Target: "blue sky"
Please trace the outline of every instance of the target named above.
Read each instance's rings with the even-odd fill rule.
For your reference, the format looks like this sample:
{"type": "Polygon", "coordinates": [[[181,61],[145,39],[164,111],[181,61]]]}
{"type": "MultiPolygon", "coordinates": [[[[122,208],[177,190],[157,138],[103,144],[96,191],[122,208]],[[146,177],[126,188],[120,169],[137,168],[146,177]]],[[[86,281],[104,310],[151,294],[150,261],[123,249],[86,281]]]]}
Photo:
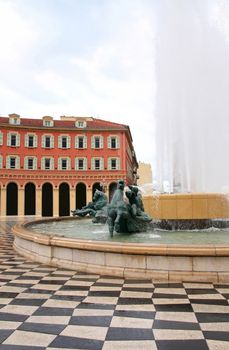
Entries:
{"type": "Polygon", "coordinates": [[[15,112],[24,117],[40,118],[45,115],[51,115],[56,118],[62,115],[91,116],[130,125],[138,160],[146,162],[154,162],[154,138],[155,128],[153,115],[155,106],[155,80],[154,65],[155,37],[153,7],[153,2],[149,0],[0,0],[0,43],[1,47],[0,62],[0,115],[7,115],[15,112]]]}

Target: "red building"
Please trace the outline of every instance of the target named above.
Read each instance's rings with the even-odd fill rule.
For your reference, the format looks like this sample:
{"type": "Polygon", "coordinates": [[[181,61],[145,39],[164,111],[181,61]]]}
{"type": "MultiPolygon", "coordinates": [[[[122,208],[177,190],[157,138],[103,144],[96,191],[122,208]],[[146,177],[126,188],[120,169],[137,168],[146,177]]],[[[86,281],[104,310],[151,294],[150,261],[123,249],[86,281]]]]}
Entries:
{"type": "Polygon", "coordinates": [[[136,159],[130,130],[128,126],[89,117],[60,117],[60,120],[55,120],[47,115],[41,119],[30,119],[22,118],[16,114],[12,114],[7,117],[0,117],[0,215],[28,215],[57,216],[70,215],[70,209],[80,208],[92,199],[94,190],[103,186],[110,197],[115,189],[117,179],[124,179],[127,184],[135,184],[136,182],[138,164],[136,159]]]}

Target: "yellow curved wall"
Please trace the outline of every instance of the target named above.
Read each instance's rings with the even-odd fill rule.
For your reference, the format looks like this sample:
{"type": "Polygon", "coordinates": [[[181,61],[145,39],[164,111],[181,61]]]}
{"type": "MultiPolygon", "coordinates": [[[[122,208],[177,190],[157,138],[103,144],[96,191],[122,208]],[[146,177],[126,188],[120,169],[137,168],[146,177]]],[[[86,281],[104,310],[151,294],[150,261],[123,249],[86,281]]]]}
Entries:
{"type": "Polygon", "coordinates": [[[179,193],[181,194],[163,194],[144,197],[143,199],[145,210],[149,215],[156,219],[208,219],[225,218],[229,218],[229,194],[209,193],[201,193],[185,194],[179,193]]]}

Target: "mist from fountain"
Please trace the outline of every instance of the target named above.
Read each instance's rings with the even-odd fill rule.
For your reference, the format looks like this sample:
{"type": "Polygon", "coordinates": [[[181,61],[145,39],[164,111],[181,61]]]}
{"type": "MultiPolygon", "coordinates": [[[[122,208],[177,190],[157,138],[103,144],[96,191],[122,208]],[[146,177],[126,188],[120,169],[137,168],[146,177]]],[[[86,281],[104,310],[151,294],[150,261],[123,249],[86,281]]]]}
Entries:
{"type": "Polygon", "coordinates": [[[227,152],[229,148],[229,55],[229,2],[212,0],[173,0],[162,0],[155,5],[157,34],[156,51],[156,72],[157,82],[156,105],[157,140],[156,144],[157,164],[155,168],[158,191],[163,192],[229,192],[229,167],[227,161],[227,152]]]}

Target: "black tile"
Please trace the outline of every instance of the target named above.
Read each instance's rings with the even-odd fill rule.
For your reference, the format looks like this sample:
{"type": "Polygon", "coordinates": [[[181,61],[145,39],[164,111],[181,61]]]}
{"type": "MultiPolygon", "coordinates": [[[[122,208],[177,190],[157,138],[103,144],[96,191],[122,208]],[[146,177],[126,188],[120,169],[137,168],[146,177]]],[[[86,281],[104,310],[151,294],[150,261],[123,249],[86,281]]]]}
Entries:
{"type": "Polygon", "coordinates": [[[219,300],[215,299],[192,299],[189,301],[193,304],[197,304],[214,305],[228,305],[228,301],[225,299],[217,299],[219,300]]]}
{"type": "Polygon", "coordinates": [[[110,316],[72,316],[70,320],[69,324],[73,325],[77,325],[94,326],[109,327],[112,317],[110,316]]]}
{"type": "Polygon", "coordinates": [[[27,322],[25,322],[18,328],[19,330],[28,331],[41,333],[58,335],[59,334],[63,331],[66,326],[66,325],[51,324],[33,323],[27,322]]]}
{"type": "MultiPolygon", "coordinates": [[[[203,332],[205,339],[217,340],[222,341],[226,341],[228,342],[229,340],[229,332],[227,331],[203,331],[203,332]]],[[[228,348],[229,348],[229,344],[228,343],[228,348]]]]}
{"type": "Polygon", "coordinates": [[[63,286],[58,290],[65,291],[88,291],[90,288],[90,286],[75,286],[69,285],[65,285],[63,286]]]}
{"type": "Polygon", "coordinates": [[[156,311],[171,312],[193,312],[193,310],[191,304],[163,304],[159,305],[155,304],[154,306],[155,306],[156,311]]]}
{"type": "Polygon", "coordinates": [[[156,341],[157,349],[160,350],[209,350],[209,349],[205,340],[158,340],[156,341]]]}
{"type": "Polygon", "coordinates": [[[154,293],[152,297],[154,298],[158,298],[173,299],[187,299],[188,301],[188,296],[185,294],[175,294],[159,293],[154,293]]]}
{"type": "Polygon", "coordinates": [[[196,312],[195,314],[197,319],[199,323],[210,323],[225,322],[229,322],[229,313],[206,313],[196,312]]]}
{"type": "Polygon", "coordinates": [[[14,331],[15,330],[2,330],[1,328],[0,333],[0,343],[4,342],[14,331]]]}
{"type": "Polygon", "coordinates": [[[200,327],[198,323],[189,322],[173,321],[159,320],[155,320],[153,324],[153,329],[165,329],[184,330],[200,330],[200,327]]]}
{"type": "Polygon", "coordinates": [[[38,306],[42,305],[46,300],[47,302],[47,299],[34,299],[16,298],[12,300],[9,304],[14,305],[23,305],[34,306],[38,306]]]}
{"type": "Polygon", "coordinates": [[[109,304],[102,304],[86,303],[82,303],[80,304],[75,308],[78,309],[76,308],[83,309],[93,309],[110,310],[114,310],[116,306],[117,305],[109,304]]]}
{"type": "Polygon", "coordinates": [[[122,289],[122,291],[130,291],[141,292],[145,292],[152,293],[154,292],[154,288],[148,288],[142,287],[144,288],[138,287],[132,287],[134,288],[124,286],[122,289]]]}
{"type": "Polygon", "coordinates": [[[151,320],[155,318],[155,316],[156,312],[146,311],[139,311],[121,310],[115,310],[114,312],[114,316],[123,317],[138,318],[147,319],[151,319],[151,320]]]}
{"type": "Polygon", "coordinates": [[[181,288],[183,289],[184,287],[182,283],[154,283],[155,288],[181,288]]]}
{"type": "Polygon", "coordinates": [[[152,329],[136,328],[120,328],[110,327],[108,330],[106,338],[106,340],[112,340],[116,341],[121,340],[154,340],[152,329]]]}
{"type": "Polygon", "coordinates": [[[49,346],[50,347],[63,348],[74,348],[92,350],[101,350],[104,342],[102,341],[88,339],[71,337],[65,336],[57,336],[54,340],[49,346]]]}
{"type": "Polygon", "coordinates": [[[46,307],[40,307],[40,308],[36,310],[33,314],[33,316],[71,316],[73,312],[73,309],[69,308],[64,308],[46,307]]]}
{"type": "Polygon", "coordinates": [[[144,304],[153,304],[153,302],[151,298],[133,298],[123,297],[119,297],[118,302],[118,304],[132,305],[135,304],[139,305],[144,304]]]}
{"type": "Polygon", "coordinates": [[[147,279],[125,279],[124,282],[126,284],[143,284],[151,282],[151,280],[147,279]]]}
{"type": "Polygon", "coordinates": [[[0,346],[0,350],[46,350],[46,347],[32,346],[27,346],[11,345],[7,345],[1,344],[0,346]]]}
{"type": "Polygon", "coordinates": [[[11,292],[0,292],[0,298],[14,298],[20,293],[11,292]]]}
{"type": "Polygon", "coordinates": [[[47,284],[54,285],[58,285],[62,286],[65,282],[66,284],[66,280],[40,280],[39,284],[47,284]]]}
{"type": "Polygon", "coordinates": [[[110,291],[104,290],[106,291],[100,290],[102,291],[90,291],[88,292],[88,296],[91,296],[102,297],[102,298],[106,296],[107,297],[119,297],[120,295],[120,291],[110,291]]]}
{"type": "Polygon", "coordinates": [[[50,299],[57,300],[73,301],[80,302],[84,300],[85,298],[85,296],[81,296],[67,295],[57,295],[55,294],[51,296],[50,299]]]}
{"type": "Polygon", "coordinates": [[[185,288],[187,294],[192,295],[198,294],[196,295],[200,294],[220,294],[216,289],[212,288],[213,289],[207,288],[185,288]]]}
{"type": "Polygon", "coordinates": [[[28,315],[24,315],[9,313],[0,312],[0,321],[9,321],[24,322],[28,317],[28,315]]]}

